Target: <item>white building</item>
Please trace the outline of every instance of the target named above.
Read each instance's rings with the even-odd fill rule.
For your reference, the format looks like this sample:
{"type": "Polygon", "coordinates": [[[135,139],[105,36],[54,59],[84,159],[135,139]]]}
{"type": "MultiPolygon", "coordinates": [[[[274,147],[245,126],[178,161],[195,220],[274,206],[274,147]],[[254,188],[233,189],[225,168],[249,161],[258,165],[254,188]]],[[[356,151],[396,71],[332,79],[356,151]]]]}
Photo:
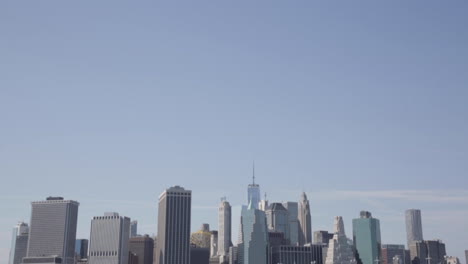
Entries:
{"type": "Polygon", "coordinates": [[[299,244],[302,245],[312,243],[312,228],[310,206],[309,202],[305,193],[303,192],[301,196],[301,199],[299,203],[299,244]]]}
{"type": "Polygon", "coordinates": [[[333,239],[330,240],[325,263],[328,264],[355,264],[356,262],[353,251],[352,246],[348,242],[348,240],[345,234],[344,226],[342,217],[339,216],[335,218],[334,234],[333,239]]]}
{"type": "Polygon", "coordinates": [[[230,246],[232,246],[231,237],[232,224],[231,223],[231,207],[228,201],[223,198],[219,207],[218,212],[218,254],[222,263],[228,260],[229,250],[230,246]]]}

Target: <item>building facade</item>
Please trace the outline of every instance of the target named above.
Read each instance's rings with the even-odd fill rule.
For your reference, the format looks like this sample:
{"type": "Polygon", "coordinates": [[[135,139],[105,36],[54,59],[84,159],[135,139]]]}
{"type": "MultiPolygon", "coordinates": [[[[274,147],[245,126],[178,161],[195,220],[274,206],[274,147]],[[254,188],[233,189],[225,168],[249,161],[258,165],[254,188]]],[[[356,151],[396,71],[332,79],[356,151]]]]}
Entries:
{"type": "Polygon", "coordinates": [[[290,235],[289,214],[287,209],[280,203],[272,203],[266,211],[267,224],[268,230],[269,230],[277,232],[282,232],[284,235],[289,245],[290,241],[290,235]]]}
{"type": "Polygon", "coordinates": [[[88,264],[126,264],[129,259],[129,251],[128,249],[130,233],[130,218],[122,216],[114,212],[109,213],[105,213],[104,216],[97,216],[92,218],[91,225],[88,264]]]}
{"type": "Polygon", "coordinates": [[[199,248],[210,248],[211,232],[208,224],[202,224],[201,228],[198,231],[191,234],[191,240],[190,238],[191,244],[192,244],[199,248]]]}
{"type": "Polygon", "coordinates": [[[191,213],[191,198],[192,194],[190,190],[186,190],[179,186],[174,186],[164,191],[159,198],[158,223],[158,232],[156,244],[156,264],[190,264],[190,235],[191,213]]]}
{"type": "Polygon", "coordinates": [[[248,204],[252,204],[252,207],[256,209],[259,209],[259,207],[261,199],[260,191],[260,187],[259,185],[255,183],[255,166],[253,169],[253,179],[252,184],[249,184],[248,187],[248,201],[247,199],[248,204]]]}
{"type": "Polygon", "coordinates": [[[318,244],[324,244],[328,246],[330,240],[333,239],[334,234],[327,231],[320,230],[314,232],[314,242],[318,244]]]}
{"type": "Polygon", "coordinates": [[[446,255],[446,251],[445,244],[440,240],[425,240],[423,241],[419,241],[411,243],[410,247],[411,263],[414,264],[435,264],[444,263],[444,258],[446,255]]]}
{"type": "Polygon", "coordinates": [[[405,211],[406,233],[407,231],[407,244],[409,249],[410,245],[410,244],[419,241],[423,241],[423,233],[422,226],[421,211],[418,209],[410,209],[405,211]]]}
{"type": "Polygon", "coordinates": [[[289,240],[291,245],[299,245],[299,206],[297,202],[284,202],[283,205],[286,209],[288,211],[289,223],[289,240]]]}
{"type": "Polygon", "coordinates": [[[78,211],[79,203],[75,201],[65,200],[61,197],[49,197],[44,201],[40,201],[32,202],[32,207],[27,254],[28,257],[58,256],[64,264],[73,264],[75,260],[75,246],[77,223],[78,211]]]}
{"type": "Polygon", "coordinates": [[[77,239],[75,243],[75,253],[77,257],[77,259],[87,259],[88,257],[88,243],[89,243],[88,239],[77,239]]]}
{"type": "Polygon", "coordinates": [[[242,236],[241,243],[238,250],[242,251],[239,255],[239,260],[241,264],[267,264],[268,233],[265,212],[256,209],[250,204],[248,208],[244,208],[241,215],[242,228],[241,235],[242,236]]]}
{"type": "Polygon", "coordinates": [[[305,246],[297,246],[285,245],[276,247],[272,247],[270,251],[269,264],[310,264],[314,263],[319,264],[323,263],[323,245],[312,245],[310,244],[305,246]]]}
{"type": "Polygon", "coordinates": [[[378,219],[372,217],[371,213],[363,210],[360,214],[360,218],[357,219],[353,219],[353,239],[356,259],[363,264],[374,264],[378,260],[380,261],[381,248],[381,244],[380,223],[378,219]]]}
{"type": "Polygon", "coordinates": [[[312,239],[312,231],[311,214],[309,201],[305,192],[303,192],[300,199],[299,206],[299,244],[302,245],[308,244],[313,242],[312,239]]]}
{"type": "Polygon", "coordinates": [[[21,263],[23,258],[26,257],[27,251],[27,247],[29,235],[29,226],[25,223],[23,222],[19,222],[13,229],[12,234],[12,238],[10,250],[9,260],[8,264],[19,264],[21,263]]]}
{"type": "Polygon", "coordinates": [[[132,221],[131,220],[130,227],[130,236],[131,238],[134,237],[138,236],[138,221],[136,220],[132,221]]]}
{"type": "Polygon", "coordinates": [[[139,236],[130,238],[129,243],[129,251],[137,256],[137,263],[140,264],[152,264],[153,262],[153,256],[154,240],[150,237],[147,235],[143,235],[145,236],[139,236]]]}
{"type": "Polygon", "coordinates": [[[398,256],[399,260],[401,263],[399,264],[411,264],[410,261],[410,255],[409,250],[406,250],[404,245],[399,245],[385,244],[381,246],[381,263],[384,264],[392,264],[394,260],[394,257],[398,256]]]}
{"type": "Polygon", "coordinates": [[[354,256],[352,245],[349,244],[345,232],[343,220],[341,216],[336,216],[334,224],[334,234],[333,239],[330,240],[326,256],[325,264],[356,264],[357,262],[354,256]]]}
{"type": "Polygon", "coordinates": [[[232,245],[231,234],[232,229],[231,220],[231,206],[228,201],[227,202],[224,198],[219,206],[218,213],[218,250],[217,255],[220,256],[221,262],[223,263],[228,261],[229,249],[232,245]]]}

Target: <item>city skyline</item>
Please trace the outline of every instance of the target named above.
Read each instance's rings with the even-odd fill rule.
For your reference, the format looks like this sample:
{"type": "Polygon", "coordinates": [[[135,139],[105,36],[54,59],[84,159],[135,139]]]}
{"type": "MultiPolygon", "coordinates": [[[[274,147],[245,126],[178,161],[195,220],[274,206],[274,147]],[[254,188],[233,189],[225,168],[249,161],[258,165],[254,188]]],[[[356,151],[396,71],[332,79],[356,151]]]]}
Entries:
{"type": "Polygon", "coordinates": [[[260,199],[266,192],[269,202],[299,202],[300,193],[305,192],[310,203],[312,230],[333,231],[333,217],[342,215],[347,234],[352,234],[351,221],[362,210],[370,211],[380,222],[382,244],[406,244],[405,210],[412,208],[422,209],[424,240],[443,239],[448,254],[462,258],[468,239],[459,232],[468,220],[468,162],[468,88],[468,30],[468,2],[429,0],[361,1],[231,1],[139,2],[82,0],[73,3],[65,1],[3,1],[0,10],[0,161],[0,264],[7,264],[13,227],[20,221],[29,223],[31,214],[30,202],[53,195],[66,197],[80,202],[77,238],[88,238],[92,217],[107,212],[115,212],[138,220],[138,234],[156,234],[158,195],[166,188],[179,184],[193,191],[192,231],[205,222],[216,230],[219,198],[226,196],[232,207],[232,241],[236,241],[241,209],[247,202],[246,188],[252,181],[252,160],[256,165],[256,182],[261,186],[260,199]]]}

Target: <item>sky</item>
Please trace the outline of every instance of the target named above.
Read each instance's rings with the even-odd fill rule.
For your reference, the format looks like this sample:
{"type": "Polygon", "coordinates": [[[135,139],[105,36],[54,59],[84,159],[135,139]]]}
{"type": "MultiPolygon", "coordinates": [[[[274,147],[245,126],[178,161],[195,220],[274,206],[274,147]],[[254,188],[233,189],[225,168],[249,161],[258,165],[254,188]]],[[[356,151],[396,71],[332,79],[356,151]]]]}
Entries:
{"type": "Polygon", "coordinates": [[[180,185],[193,191],[192,232],[206,222],[217,230],[217,207],[221,197],[226,196],[233,206],[233,238],[237,237],[240,206],[247,202],[247,185],[251,182],[253,160],[256,165],[256,179],[270,202],[297,201],[302,191],[307,192],[311,203],[313,230],[332,230],[334,216],[343,215],[347,235],[352,236],[351,221],[366,209],[381,221],[382,243],[406,244],[404,210],[411,208],[422,209],[424,239],[441,239],[446,243],[447,253],[464,259],[463,251],[468,248],[468,28],[468,2],[464,0],[322,1],[225,1],[100,1],[0,1],[0,212],[0,264],[7,264],[12,228],[19,220],[29,222],[31,202],[53,195],[80,201],[77,238],[88,238],[91,218],[112,210],[139,221],[139,233],[156,234],[158,196],[169,186],[180,185]]]}

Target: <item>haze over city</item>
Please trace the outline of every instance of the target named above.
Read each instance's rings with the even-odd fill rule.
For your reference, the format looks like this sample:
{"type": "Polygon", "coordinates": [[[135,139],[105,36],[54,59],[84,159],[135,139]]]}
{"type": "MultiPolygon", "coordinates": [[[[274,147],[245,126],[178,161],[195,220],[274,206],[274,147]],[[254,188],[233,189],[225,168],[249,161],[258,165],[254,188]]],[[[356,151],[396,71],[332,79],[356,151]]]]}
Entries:
{"type": "Polygon", "coordinates": [[[360,217],[360,211],[368,211],[379,220],[382,244],[407,244],[405,209],[421,209],[424,239],[441,239],[446,245],[447,255],[459,257],[463,264],[468,246],[467,230],[468,214],[468,73],[468,2],[460,0],[448,1],[423,0],[409,1],[190,1],[176,2],[74,1],[4,1],[0,6],[0,264],[8,264],[13,228],[19,221],[30,222],[32,201],[41,201],[52,195],[80,202],[76,238],[90,239],[91,218],[113,211],[137,221],[140,234],[158,235],[158,196],[172,186],[179,185],[192,192],[191,232],[197,231],[204,222],[214,230],[218,229],[218,207],[222,196],[232,205],[232,242],[237,243],[242,205],[248,205],[247,188],[252,182],[252,162],[262,198],[275,202],[299,201],[304,191],[310,203],[312,231],[325,230],[333,232],[335,216],[342,216],[346,235],[352,239],[352,220],[360,217]]]}

